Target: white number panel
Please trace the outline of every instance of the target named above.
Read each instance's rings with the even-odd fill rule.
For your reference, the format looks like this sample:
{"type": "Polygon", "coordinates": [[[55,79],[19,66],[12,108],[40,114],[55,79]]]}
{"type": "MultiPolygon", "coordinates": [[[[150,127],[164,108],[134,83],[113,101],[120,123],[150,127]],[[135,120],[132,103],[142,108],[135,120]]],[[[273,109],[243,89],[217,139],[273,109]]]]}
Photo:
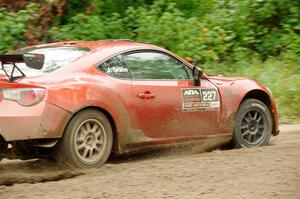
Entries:
{"type": "Polygon", "coordinates": [[[218,92],[217,89],[213,88],[202,88],[204,89],[196,88],[183,88],[181,94],[182,92],[182,102],[183,100],[182,107],[182,111],[199,111],[208,110],[219,109],[220,105],[218,92]]]}

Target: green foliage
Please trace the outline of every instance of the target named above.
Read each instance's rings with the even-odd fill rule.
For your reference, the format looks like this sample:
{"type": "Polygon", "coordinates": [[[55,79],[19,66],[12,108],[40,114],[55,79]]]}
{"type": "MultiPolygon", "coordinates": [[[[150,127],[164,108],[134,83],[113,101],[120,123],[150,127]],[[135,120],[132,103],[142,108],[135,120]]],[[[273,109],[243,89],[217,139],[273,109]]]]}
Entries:
{"type": "Polygon", "coordinates": [[[234,46],[245,47],[256,52],[260,53],[263,59],[269,56],[278,56],[281,52],[286,50],[293,41],[293,40],[287,38],[299,38],[300,12],[300,1],[280,0],[282,1],[274,0],[258,0],[248,1],[244,0],[236,1],[230,0],[228,1],[220,1],[218,14],[216,21],[216,16],[212,16],[212,19],[221,25],[227,30],[233,31],[235,37],[232,42],[234,46]]]}
{"type": "Polygon", "coordinates": [[[13,50],[14,49],[18,46],[23,46],[25,42],[25,39],[24,34],[26,31],[30,26],[26,25],[26,22],[35,18],[37,9],[37,5],[33,4],[30,4],[27,6],[27,10],[21,10],[17,12],[9,12],[5,9],[4,8],[0,8],[0,53],[13,50]]]}
{"type": "Polygon", "coordinates": [[[82,14],[78,14],[70,19],[70,22],[66,25],[59,27],[54,27],[50,30],[50,34],[52,34],[56,41],[57,40],[97,40],[105,37],[104,23],[100,17],[92,15],[93,16],[89,16],[82,14]]]}
{"type": "Polygon", "coordinates": [[[184,13],[185,16],[190,17],[201,17],[207,14],[212,12],[216,5],[217,1],[218,0],[170,0],[167,2],[170,2],[175,3],[177,8],[184,13]]]}

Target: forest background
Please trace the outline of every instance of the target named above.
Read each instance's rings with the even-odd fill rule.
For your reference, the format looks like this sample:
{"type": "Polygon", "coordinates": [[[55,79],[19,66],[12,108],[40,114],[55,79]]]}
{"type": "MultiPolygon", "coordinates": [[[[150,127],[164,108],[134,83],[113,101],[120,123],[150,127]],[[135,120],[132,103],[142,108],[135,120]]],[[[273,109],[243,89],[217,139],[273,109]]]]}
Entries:
{"type": "Polygon", "coordinates": [[[0,0],[0,53],[6,53],[15,49],[33,44],[71,40],[98,40],[112,38],[132,39],[136,41],[152,43],[171,50],[194,64],[205,69],[208,74],[216,74],[230,76],[244,76],[255,79],[270,89],[275,97],[279,110],[281,122],[300,122],[300,1],[292,0],[146,0],[13,0],[0,0]]]}

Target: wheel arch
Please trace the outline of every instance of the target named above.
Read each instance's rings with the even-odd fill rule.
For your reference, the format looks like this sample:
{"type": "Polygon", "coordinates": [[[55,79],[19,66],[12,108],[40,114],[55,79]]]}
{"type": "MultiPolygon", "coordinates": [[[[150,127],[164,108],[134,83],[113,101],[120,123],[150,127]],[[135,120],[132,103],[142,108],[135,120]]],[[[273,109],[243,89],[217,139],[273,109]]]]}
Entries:
{"type": "Polygon", "coordinates": [[[272,110],[271,101],[270,97],[267,93],[263,91],[258,89],[253,89],[255,90],[248,91],[244,97],[243,98],[240,104],[241,106],[241,103],[247,99],[253,98],[251,99],[256,99],[262,102],[268,107],[271,112],[272,110]]]}
{"type": "Polygon", "coordinates": [[[78,114],[83,111],[88,110],[97,110],[103,113],[108,119],[110,123],[112,128],[113,138],[113,144],[112,153],[118,152],[119,148],[118,145],[118,141],[117,128],[115,120],[109,111],[108,111],[102,107],[96,106],[87,106],[76,110],[73,114],[69,119],[66,124],[64,128],[62,136],[64,136],[65,131],[70,121],[78,114]]]}
{"type": "Polygon", "coordinates": [[[268,108],[270,112],[271,113],[273,126],[272,127],[272,134],[274,134],[276,133],[275,118],[274,112],[273,110],[271,98],[265,91],[257,89],[255,89],[247,92],[241,101],[238,108],[239,109],[241,105],[245,100],[250,99],[255,99],[260,101],[265,104],[268,108]]]}

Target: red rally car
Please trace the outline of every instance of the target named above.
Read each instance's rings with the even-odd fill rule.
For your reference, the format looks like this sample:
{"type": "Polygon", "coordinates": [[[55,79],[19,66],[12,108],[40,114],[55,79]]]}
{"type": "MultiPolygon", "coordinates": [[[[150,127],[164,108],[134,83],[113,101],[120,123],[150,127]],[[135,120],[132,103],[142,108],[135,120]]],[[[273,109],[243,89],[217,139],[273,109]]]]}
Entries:
{"type": "Polygon", "coordinates": [[[211,139],[226,142],[233,140],[236,147],[254,147],[268,144],[271,136],[279,134],[277,109],[270,91],[256,81],[238,77],[229,78],[218,76],[210,76],[204,73],[202,69],[195,66],[171,52],[153,45],[125,40],[103,40],[97,41],[63,42],[32,46],[4,55],[0,55],[1,66],[0,79],[0,159],[13,154],[17,157],[29,155],[34,156],[46,151],[60,161],[68,165],[83,168],[99,167],[106,162],[111,153],[121,154],[151,146],[182,142],[198,139],[206,140],[211,139]]]}

